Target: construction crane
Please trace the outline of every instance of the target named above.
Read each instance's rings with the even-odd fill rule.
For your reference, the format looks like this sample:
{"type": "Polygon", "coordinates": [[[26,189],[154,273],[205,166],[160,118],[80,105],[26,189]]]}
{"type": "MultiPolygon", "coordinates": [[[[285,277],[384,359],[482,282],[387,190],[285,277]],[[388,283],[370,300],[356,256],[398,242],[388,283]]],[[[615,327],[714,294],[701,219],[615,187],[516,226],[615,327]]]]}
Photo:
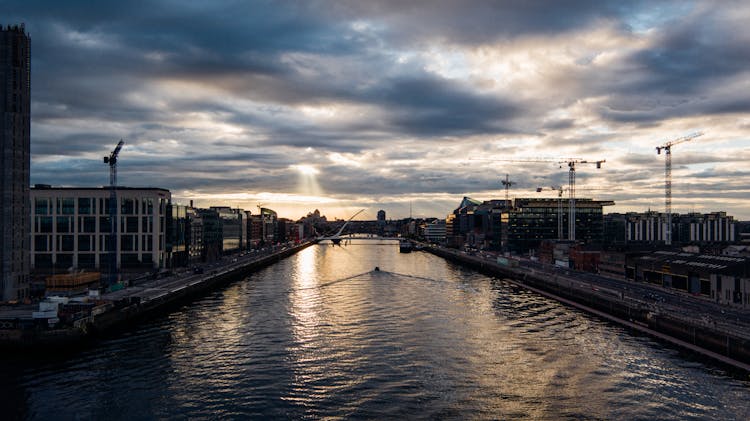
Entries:
{"type": "Polygon", "coordinates": [[[598,160],[594,161],[577,158],[523,158],[521,159],[500,159],[494,161],[517,162],[555,162],[559,164],[568,164],[569,184],[568,188],[569,192],[569,221],[568,239],[571,241],[575,241],[575,216],[576,210],[575,199],[576,165],[581,164],[594,164],[598,170],[606,160],[598,160]]]}
{"type": "Polygon", "coordinates": [[[576,175],[575,170],[576,164],[595,164],[597,169],[601,169],[601,164],[607,160],[590,161],[578,159],[566,159],[568,160],[558,161],[558,164],[567,163],[569,168],[569,198],[570,196],[569,205],[569,224],[568,239],[571,241],[575,241],[576,218],[575,213],[576,213],[575,194],[575,181],[576,175]]]}
{"type": "Polygon", "coordinates": [[[656,147],[657,154],[661,154],[661,151],[664,150],[665,160],[665,210],[666,216],[665,245],[671,245],[672,241],[672,222],[671,199],[672,192],[671,191],[672,182],[671,171],[671,147],[691,140],[704,134],[703,132],[698,131],[679,138],[668,141],[663,145],[656,147]]]}
{"type": "Polygon", "coordinates": [[[508,208],[510,207],[509,194],[509,189],[511,185],[515,184],[515,182],[513,182],[509,181],[509,174],[506,174],[505,180],[501,180],[501,183],[504,185],[505,189],[505,207],[508,208]]]}
{"type": "MultiPolygon", "coordinates": [[[[549,189],[553,190],[558,192],[558,208],[557,213],[558,223],[557,227],[558,239],[561,240],[563,239],[563,226],[562,203],[562,196],[564,190],[562,186],[551,186],[549,189]]],[[[543,187],[539,187],[535,190],[538,192],[542,192],[544,189],[543,187]]]]}
{"type": "MultiPolygon", "coordinates": [[[[558,209],[557,213],[558,219],[558,226],[557,230],[558,234],[558,239],[562,240],[564,232],[563,231],[563,223],[562,200],[563,192],[570,189],[562,186],[552,186],[547,188],[543,187],[537,187],[536,191],[537,193],[541,192],[545,190],[550,190],[558,192],[558,209]]],[[[583,189],[586,191],[595,190],[611,190],[606,188],[591,188],[587,187],[583,189]]]]}
{"type": "MultiPolygon", "coordinates": [[[[576,211],[575,197],[576,169],[576,165],[581,164],[594,164],[598,170],[606,160],[598,160],[594,161],[577,158],[522,158],[518,159],[493,159],[493,161],[516,162],[555,162],[559,164],[568,164],[569,184],[568,188],[569,192],[569,221],[568,239],[575,242],[575,223],[576,219],[575,215],[576,211]]],[[[484,158],[472,158],[472,160],[489,160],[484,158]]]]}
{"type": "Polygon", "coordinates": [[[110,226],[109,249],[109,272],[108,287],[112,287],[117,281],[117,252],[118,248],[117,233],[117,197],[116,193],[117,177],[117,162],[119,153],[125,143],[121,139],[109,156],[103,157],[103,162],[109,165],[110,173],[110,197],[109,204],[110,226]]]}

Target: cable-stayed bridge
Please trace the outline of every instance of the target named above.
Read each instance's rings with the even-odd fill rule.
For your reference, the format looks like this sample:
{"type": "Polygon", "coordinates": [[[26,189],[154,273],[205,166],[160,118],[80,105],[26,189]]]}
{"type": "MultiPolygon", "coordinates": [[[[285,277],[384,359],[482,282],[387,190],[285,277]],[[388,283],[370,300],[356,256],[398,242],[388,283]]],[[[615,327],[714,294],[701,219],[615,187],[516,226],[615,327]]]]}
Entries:
{"type": "Polygon", "coordinates": [[[335,234],[327,236],[321,236],[317,238],[317,242],[325,241],[329,241],[338,246],[342,240],[360,240],[381,241],[391,239],[397,240],[397,238],[368,235],[355,235],[353,233],[342,235],[349,224],[355,217],[367,209],[362,209],[357,212],[345,222],[335,234]]]}

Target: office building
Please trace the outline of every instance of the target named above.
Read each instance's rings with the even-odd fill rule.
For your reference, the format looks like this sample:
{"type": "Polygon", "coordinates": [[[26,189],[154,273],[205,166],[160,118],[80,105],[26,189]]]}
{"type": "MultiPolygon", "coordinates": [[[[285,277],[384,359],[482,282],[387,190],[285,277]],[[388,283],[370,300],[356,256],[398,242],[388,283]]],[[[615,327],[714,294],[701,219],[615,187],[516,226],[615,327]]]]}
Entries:
{"type": "Polygon", "coordinates": [[[29,249],[29,202],[30,130],[30,39],[22,26],[14,26],[0,27],[0,108],[0,235],[2,239],[0,250],[0,301],[22,300],[28,297],[30,260],[29,249]]]}
{"type": "Polygon", "coordinates": [[[202,253],[201,260],[204,262],[214,262],[219,260],[223,254],[223,230],[222,221],[217,211],[213,209],[196,209],[197,216],[200,218],[202,225],[202,253]]]}
{"type": "Polygon", "coordinates": [[[246,227],[246,223],[244,220],[245,214],[243,210],[222,206],[214,206],[209,209],[216,211],[221,222],[222,238],[222,254],[230,253],[245,249],[247,244],[246,227]]]}
{"type": "Polygon", "coordinates": [[[424,237],[427,242],[442,244],[446,241],[446,220],[437,219],[424,225],[424,237]]]}
{"type": "MultiPolygon", "coordinates": [[[[31,201],[32,239],[30,247],[32,271],[39,274],[59,273],[79,269],[104,271],[109,269],[111,241],[109,201],[111,190],[107,188],[73,188],[38,185],[30,190],[31,201]]],[[[168,259],[166,246],[167,208],[172,197],[168,190],[156,188],[139,188],[117,187],[117,197],[116,264],[118,271],[146,271],[165,267],[168,259]]]]}
{"type": "MultiPolygon", "coordinates": [[[[699,213],[677,214],[672,215],[672,234],[674,244],[694,244],[731,243],[736,241],[738,237],[734,218],[723,212],[714,212],[703,214],[699,213]]],[[[625,214],[625,240],[629,243],[644,243],[649,244],[664,243],[666,228],[666,214],[652,211],[643,213],[631,213],[625,214]]],[[[608,220],[621,219],[621,215],[606,216],[608,220]]]]}
{"type": "MultiPolygon", "coordinates": [[[[503,224],[507,224],[507,233],[503,233],[503,248],[516,252],[523,253],[536,248],[545,240],[564,239],[568,238],[568,222],[569,214],[566,199],[561,208],[557,199],[536,198],[520,198],[514,200],[513,208],[508,211],[507,215],[503,215],[503,224]],[[562,231],[560,233],[558,215],[562,217],[562,231]]],[[[579,197],[576,201],[575,224],[576,242],[587,244],[601,244],[604,239],[604,228],[603,207],[614,205],[613,201],[598,201],[579,197]]]]}

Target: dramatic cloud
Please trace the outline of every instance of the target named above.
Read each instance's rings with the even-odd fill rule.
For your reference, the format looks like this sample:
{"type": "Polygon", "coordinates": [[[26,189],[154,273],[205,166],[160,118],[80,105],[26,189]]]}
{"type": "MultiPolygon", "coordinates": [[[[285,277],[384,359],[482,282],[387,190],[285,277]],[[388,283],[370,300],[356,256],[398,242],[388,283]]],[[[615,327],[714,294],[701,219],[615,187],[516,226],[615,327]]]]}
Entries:
{"type": "Polygon", "coordinates": [[[228,204],[252,210],[261,202],[294,219],[317,207],[330,217],[344,218],[365,206],[369,219],[382,207],[390,217],[446,215],[466,195],[480,199],[501,198],[505,193],[499,180],[510,174],[513,196],[556,196],[552,188],[537,194],[536,188],[567,184],[567,165],[556,162],[564,158],[607,159],[601,170],[585,164],[578,167],[579,194],[618,202],[610,211],[662,209],[664,158],[655,154],[655,146],[700,129],[706,135],[674,148],[674,210],[726,211],[742,219],[750,219],[748,178],[750,59],[750,8],[745,2],[663,1],[409,1],[204,1],[1,1],[4,24],[24,23],[32,39],[32,183],[83,186],[107,184],[109,172],[101,160],[121,138],[126,142],[119,163],[121,185],[166,187],[180,203],[193,199],[200,206],[228,204]]]}

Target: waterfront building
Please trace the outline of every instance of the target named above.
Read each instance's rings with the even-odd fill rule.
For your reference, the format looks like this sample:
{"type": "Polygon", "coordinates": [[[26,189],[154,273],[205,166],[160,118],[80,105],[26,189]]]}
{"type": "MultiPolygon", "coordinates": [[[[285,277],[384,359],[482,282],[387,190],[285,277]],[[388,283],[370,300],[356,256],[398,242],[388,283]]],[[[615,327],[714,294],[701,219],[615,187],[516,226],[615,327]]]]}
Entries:
{"type": "MultiPolygon", "coordinates": [[[[567,205],[562,207],[562,220],[563,233],[558,233],[558,214],[561,208],[557,198],[516,198],[513,207],[503,217],[503,223],[507,225],[507,236],[503,242],[504,248],[514,252],[523,253],[538,247],[543,240],[564,239],[568,237],[568,212],[567,205]]],[[[602,244],[604,237],[604,230],[603,207],[614,205],[613,201],[597,201],[586,198],[577,198],[576,203],[576,241],[585,244],[602,244]]]]}
{"type": "Polygon", "coordinates": [[[305,217],[300,218],[299,223],[303,224],[305,232],[303,237],[311,237],[318,236],[322,234],[327,231],[328,226],[328,222],[326,216],[321,216],[320,211],[317,209],[314,210],[316,211],[308,213],[305,217]]]}
{"type": "Polygon", "coordinates": [[[186,208],[186,214],[188,222],[188,226],[187,229],[189,233],[187,240],[188,250],[188,265],[196,265],[202,262],[204,253],[203,246],[203,221],[199,212],[192,205],[186,208]]]}
{"type": "Polygon", "coordinates": [[[264,244],[274,244],[277,242],[278,232],[278,220],[277,213],[271,209],[265,208],[260,208],[261,226],[262,231],[261,234],[264,244]]]}
{"type": "Polygon", "coordinates": [[[263,240],[263,223],[262,219],[260,215],[250,215],[247,227],[247,234],[249,243],[248,247],[255,249],[262,247],[264,245],[263,240]]]}
{"type": "Polygon", "coordinates": [[[386,219],[386,212],[383,210],[379,210],[377,213],[377,221],[384,223],[385,223],[386,219]]]}
{"type": "Polygon", "coordinates": [[[166,248],[168,259],[166,266],[170,268],[187,266],[189,259],[189,249],[188,245],[189,239],[189,224],[187,214],[187,207],[183,205],[169,204],[167,208],[166,230],[167,234],[166,241],[166,248]]]}
{"type": "Polygon", "coordinates": [[[608,213],[604,215],[604,246],[624,246],[627,242],[626,229],[628,221],[628,215],[620,213],[608,213]]]}
{"type": "MultiPolygon", "coordinates": [[[[30,190],[31,203],[32,239],[30,247],[32,271],[38,274],[60,273],[78,269],[104,271],[109,269],[110,233],[110,187],[83,188],[53,187],[46,185],[38,185],[30,190]]],[[[171,198],[169,190],[157,188],[139,188],[117,187],[118,227],[115,240],[117,245],[116,266],[119,271],[144,271],[165,267],[168,260],[168,252],[166,246],[168,208],[171,198]]]]}
{"type": "Polygon", "coordinates": [[[202,262],[214,262],[220,259],[223,253],[223,232],[222,221],[217,211],[213,209],[196,209],[196,213],[200,217],[202,225],[202,262]]]}
{"type": "MultiPolygon", "coordinates": [[[[524,253],[537,248],[543,240],[554,240],[567,237],[568,217],[568,207],[559,205],[559,199],[533,198],[517,198],[507,204],[505,200],[491,200],[482,202],[465,196],[458,207],[446,220],[446,229],[447,245],[454,247],[464,246],[524,253]],[[559,232],[558,215],[562,209],[563,232],[559,232]]],[[[610,201],[597,201],[580,197],[576,202],[576,241],[588,244],[602,244],[604,237],[603,207],[615,204],[610,201]]]]}
{"type": "Polygon", "coordinates": [[[433,221],[426,224],[424,228],[424,237],[427,242],[439,244],[443,244],[446,239],[446,220],[437,219],[433,221]]]}
{"type": "Polygon", "coordinates": [[[29,296],[29,282],[30,260],[29,244],[30,240],[29,191],[30,141],[30,38],[26,35],[24,25],[0,27],[0,98],[0,235],[2,239],[0,250],[0,301],[23,300],[29,296]]]}
{"type": "Polygon", "coordinates": [[[219,206],[209,208],[216,212],[221,222],[222,238],[222,253],[225,254],[235,252],[245,248],[246,240],[246,233],[244,217],[244,211],[241,209],[237,209],[229,207],[219,206]]]}
{"type": "MultiPolygon", "coordinates": [[[[466,242],[468,234],[473,231],[477,223],[474,217],[474,210],[483,202],[465,196],[462,200],[457,208],[450,214],[446,218],[446,243],[448,247],[460,248],[464,246],[466,242]]],[[[479,224],[481,227],[481,220],[479,224]]]]}
{"type": "Polygon", "coordinates": [[[278,243],[283,243],[287,241],[288,235],[288,225],[291,221],[285,218],[278,218],[277,223],[277,237],[276,239],[278,243]]]}
{"type": "Polygon", "coordinates": [[[704,297],[718,303],[745,308],[750,308],[750,259],[742,257],[710,255],[675,251],[662,250],[628,259],[628,277],[632,280],[654,284],[704,297]]]}
{"type": "MultiPolygon", "coordinates": [[[[673,238],[673,244],[699,244],[703,245],[715,243],[731,243],[737,241],[737,228],[733,217],[724,212],[676,214],[672,214],[673,238]]],[[[642,213],[626,213],[625,240],[629,243],[664,243],[667,222],[666,214],[653,211],[642,213]]],[[[607,216],[608,221],[622,218],[618,215],[613,217],[607,216]]]]}

